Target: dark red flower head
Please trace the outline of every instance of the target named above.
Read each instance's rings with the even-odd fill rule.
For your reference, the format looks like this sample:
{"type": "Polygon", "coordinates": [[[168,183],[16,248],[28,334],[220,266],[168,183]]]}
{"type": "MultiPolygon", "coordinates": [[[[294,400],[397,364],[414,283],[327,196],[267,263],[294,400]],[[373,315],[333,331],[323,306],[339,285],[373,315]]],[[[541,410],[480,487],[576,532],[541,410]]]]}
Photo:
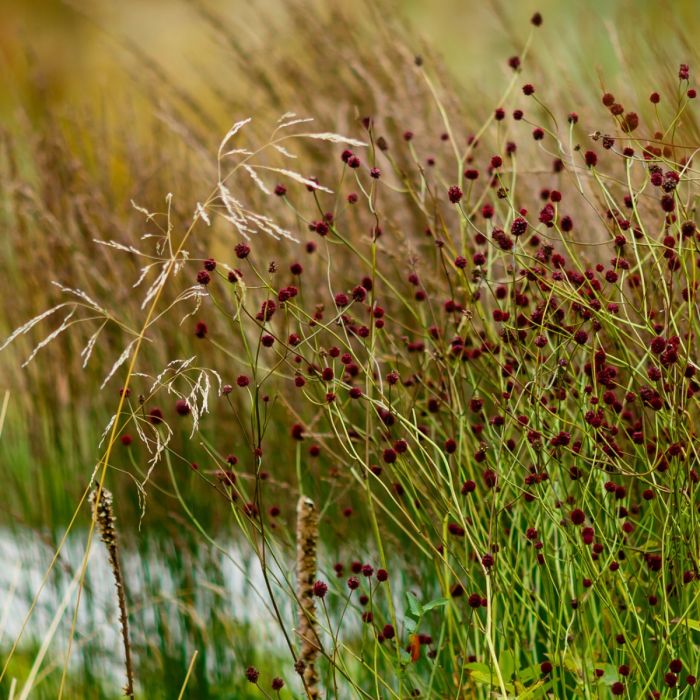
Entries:
{"type": "Polygon", "coordinates": [[[463,197],[463,192],[458,186],[454,185],[448,189],[448,197],[450,202],[454,204],[458,203],[463,197]]]}
{"type": "Polygon", "coordinates": [[[244,243],[240,243],[235,246],[235,250],[236,256],[240,259],[244,259],[248,257],[251,251],[250,247],[244,243]]]}
{"type": "Polygon", "coordinates": [[[580,509],[574,509],[570,515],[571,521],[576,525],[581,525],[585,520],[585,513],[580,509]]]}
{"type": "Polygon", "coordinates": [[[316,580],[313,585],[313,595],[320,598],[324,598],[328,590],[328,587],[326,583],[320,580],[316,580]]]}

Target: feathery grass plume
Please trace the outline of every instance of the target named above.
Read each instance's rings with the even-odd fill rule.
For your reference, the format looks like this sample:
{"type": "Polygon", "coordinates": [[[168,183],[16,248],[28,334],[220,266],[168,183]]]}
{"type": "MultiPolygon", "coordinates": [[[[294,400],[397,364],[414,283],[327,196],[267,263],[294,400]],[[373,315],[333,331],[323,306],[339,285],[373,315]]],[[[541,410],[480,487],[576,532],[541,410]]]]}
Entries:
{"type": "Polygon", "coordinates": [[[297,595],[300,606],[298,628],[302,643],[298,664],[303,663],[303,670],[300,668],[309,698],[319,698],[318,675],[315,664],[319,649],[319,640],[315,601],[313,593],[313,587],[316,577],[317,561],[316,557],[318,537],[318,515],[314,502],[303,494],[299,499],[297,506],[297,595]]]}
{"type": "Polygon", "coordinates": [[[127,608],[122,573],[120,564],[113,506],[113,497],[110,491],[96,486],[90,494],[90,502],[96,522],[100,532],[100,536],[107,549],[111,569],[114,577],[120,614],[120,624],[125,654],[126,685],[124,689],[124,695],[130,698],[134,698],[134,683],[130,641],[129,636],[127,608]]]}

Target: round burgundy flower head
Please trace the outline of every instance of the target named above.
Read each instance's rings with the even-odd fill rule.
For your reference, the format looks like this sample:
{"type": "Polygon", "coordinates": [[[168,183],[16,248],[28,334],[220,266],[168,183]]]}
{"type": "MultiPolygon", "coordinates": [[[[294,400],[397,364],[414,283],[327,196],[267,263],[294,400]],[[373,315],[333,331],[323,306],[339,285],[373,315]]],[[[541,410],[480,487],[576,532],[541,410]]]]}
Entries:
{"type": "Polygon", "coordinates": [[[355,589],[359,588],[360,583],[357,577],[351,576],[353,577],[348,578],[347,583],[348,588],[352,591],[353,590],[357,590],[355,589]]]}
{"type": "Polygon", "coordinates": [[[457,537],[462,537],[465,535],[465,531],[463,527],[456,523],[448,523],[448,529],[449,533],[457,537]]]}
{"type": "Polygon", "coordinates": [[[328,590],[328,587],[326,583],[320,580],[316,580],[313,585],[313,596],[320,598],[324,598],[328,590]]]}
{"type": "Polygon", "coordinates": [[[208,258],[210,259],[205,260],[203,264],[203,265],[205,269],[206,270],[210,272],[215,270],[216,266],[216,261],[212,258],[208,258]]]}
{"type": "Polygon", "coordinates": [[[585,151],[585,162],[588,167],[595,167],[597,163],[597,156],[595,152],[591,150],[585,151]]]}
{"type": "Polygon", "coordinates": [[[157,425],[163,422],[163,414],[161,408],[155,407],[148,412],[149,421],[154,425],[157,425]]]}
{"type": "Polygon", "coordinates": [[[486,486],[489,488],[493,488],[497,485],[498,481],[498,477],[495,471],[489,469],[485,469],[482,473],[482,477],[486,486]]]}
{"type": "Polygon", "coordinates": [[[132,444],[133,440],[131,436],[127,434],[125,434],[120,437],[121,444],[128,447],[132,444]]]}
{"type": "Polygon", "coordinates": [[[285,186],[281,184],[277,184],[274,190],[274,194],[279,197],[282,197],[286,195],[287,190],[285,186]]]}
{"type": "Polygon", "coordinates": [[[623,683],[619,681],[612,683],[610,688],[612,695],[619,696],[624,694],[625,687],[623,683]]]}
{"type": "Polygon", "coordinates": [[[376,577],[379,582],[383,582],[387,580],[388,580],[388,572],[384,569],[381,568],[377,570],[377,572],[376,577]]]}
{"type": "Polygon", "coordinates": [[[207,324],[202,321],[198,321],[195,325],[194,333],[196,337],[202,339],[206,337],[208,330],[207,324]]]}
{"type": "Polygon", "coordinates": [[[248,257],[251,251],[250,247],[244,243],[239,243],[234,248],[236,255],[239,259],[244,259],[248,257]]]}
{"type": "Polygon", "coordinates": [[[658,336],[651,340],[650,347],[651,352],[655,355],[659,355],[665,350],[666,346],[666,341],[662,336],[658,336]]]}
{"type": "Polygon", "coordinates": [[[257,683],[259,676],[259,672],[254,666],[249,666],[246,670],[246,677],[249,682],[254,684],[257,683]]]}
{"type": "Polygon", "coordinates": [[[688,80],[689,78],[689,65],[687,64],[680,64],[679,71],[679,79],[684,80],[688,80]]]}
{"type": "Polygon", "coordinates": [[[513,222],[511,226],[511,232],[513,236],[517,237],[523,235],[527,230],[528,225],[525,219],[521,217],[517,217],[513,222]]]}
{"type": "Polygon", "coordinates": [[[547,675],[551,673],[553,668],[552,664],[548,661],[545,661],[540,664],[540,670],[543,675],[547,675]]]}
{"type": "Polygon", "coordinates": [[[542,25],[543,20],[542,16],[540,12],[535,12],[531,18],[531,22],[534,26],[538,27],[542,25]]]}
{"type": "Polygon", "coordinates": [[[458,186],[454,185],[448,189],[448,197],[450,202],[454,204],[458,203],[463,197],[463,192],[458,186]]]}
{"type": "Polygon", "coordinates": [[[571,521],[576,525],[581,525],[585,520],[585,513],[580,509],[574,509],[570,515],[571,521]]]}
{"type": "Polygon", "coordinates": [[[476,483],[472,480],[468,480],[464,482],[460,492],[464,495],[474,492],[476,488],[476,483]]]}
{"type": "Polygon", "coordinates": [[[272,690],[277,691],[281,690],[284,686],[284,681],[282,678],[278,677],[274,677],[271,682],[271,686],[272,690]]]}
{"type": "Polygon", "coordinates": [[[239,387],[243,388],[247,387],[250,383],[250,378],[244,375],[240,375],[239,377],[238,375],[236,382],[239,387]]]}
{"type": "Polygon", "coordinates": [[[182,399],[176,400],[175,409],[179,416],[186,416],[190,414],[191,410],[186,400],[182,399]]]}
{"type": "Polygon", "coordinates": [[[205,285],[209,284],[211,278],[209,274],[206,270],[200,270],[197,275],[197,282],[200,284],[205,285]]]}
{"type": "Polygon", "coordinates": [[[522,89],[524,94],[527,96],[534,94],[535,90],[534,86],[531,84],[525,84],[522,89]]]}

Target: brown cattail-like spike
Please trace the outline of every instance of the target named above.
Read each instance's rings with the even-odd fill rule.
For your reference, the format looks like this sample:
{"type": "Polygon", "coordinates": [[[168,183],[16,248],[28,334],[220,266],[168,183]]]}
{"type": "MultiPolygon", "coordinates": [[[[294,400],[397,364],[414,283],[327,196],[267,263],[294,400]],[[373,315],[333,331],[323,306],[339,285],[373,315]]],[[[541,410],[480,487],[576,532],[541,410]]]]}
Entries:
{"type": "Polygon", "coordinates": [[[302,643],[298,661],[300,673],[302,672],[308,696],[312,700],[320,697],[318,686],[318,672],[315,665],[320,647],[315,600],[313,593],[313,586],[316,579],[318,530],[318,515],[314,502],[306,496],[300,496],[297,507],[297,594],[300,606],[298,628],[302,643]]]}
{"type": "Polygon", "coordinates": [[[120,614],[119,618],[125,654],[126,685],[124,689],[124,696],[134,699],[134,683],[126,601],[122,573],[120,564],[112,494],[107,489],[97,487],[90,493],[90,501],[95,519],[101,538],[107,549],[110,566],[114,577],[120,614]]]}

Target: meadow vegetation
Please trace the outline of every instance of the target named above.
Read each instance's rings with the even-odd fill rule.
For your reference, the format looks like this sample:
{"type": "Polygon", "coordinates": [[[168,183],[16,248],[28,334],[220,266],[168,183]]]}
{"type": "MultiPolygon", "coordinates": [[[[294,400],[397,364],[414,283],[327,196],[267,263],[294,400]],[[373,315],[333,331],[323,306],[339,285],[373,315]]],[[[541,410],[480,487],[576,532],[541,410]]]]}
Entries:
{"type": "MultiPolygon", "coordinates": [[[[257,45],[213,4],[194,2],[193,12],[221,59],[201,87],[183,84],[137,44],[121,42],[119,70],[139,88],[117,109],[35,110],[42,82],[24,84],[23,105],[4,132],[0,171],[4,239],[0,267],[9,289],[0,316],[6,396],[0,407],[0,456],[6,496],[0,503],[15,578],[2,579],[7,603],[0,608],[1,690],[6,697],[119,697],[178,698],[608,698],[691,698],[700,656],[699,406],[700,240],[697,219],[699,126],[692,44],[694,12],[680,4],[664,35],[641,46],[621,22],[602,27],[614,57],[599,64],[568,38],[571,16],[488,5],[502,31],[484,42],[471,83],[417,36],[391,4],[292,3],[257,45]],[[287,28],[284,51],[263,51],[279,26],[287,28]]],[[[640,13],[640,26],[659,18],[652,9],[640,13]]]]}

